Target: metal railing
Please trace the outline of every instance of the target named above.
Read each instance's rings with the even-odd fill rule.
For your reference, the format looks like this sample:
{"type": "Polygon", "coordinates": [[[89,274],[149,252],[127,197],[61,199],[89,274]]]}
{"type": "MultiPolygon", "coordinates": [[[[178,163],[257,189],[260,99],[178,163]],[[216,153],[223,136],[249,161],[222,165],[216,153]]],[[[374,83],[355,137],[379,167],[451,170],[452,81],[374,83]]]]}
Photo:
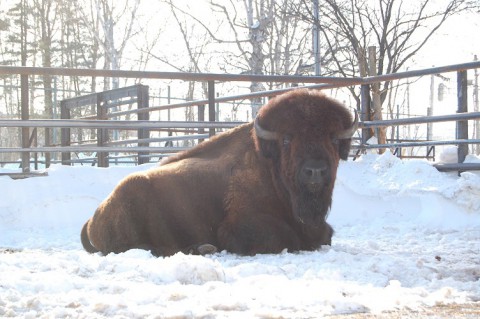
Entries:
{"type": "MultiPolygon", "coordinates": [[[[466,113],[466,94],[462,94],[466,89],[466,70],[480,68],[480,62],[470,62],[468,63],[361,78],[357,77],[349,78],[309,76],[238,75],[228,74],[136,71],[52,68],[0,66],[0,74],[16,74],[24,77],[30,75],[44,75],[133,78],[138,79],[172,79],[190,81],[203,81],[208,83],[208,99],[190,101],[109,113],[108,118],[130,114],[149,114],[150,112],[191,106],[208,105],[208,121],[193,122],[140,120],[130,121],[122,121],[102,119],[29,120],[28,115],[28,94],[21,94],[22,120],[0,119],[0,127],[16,127],[22,129],[22,145],[18,147],[0,148],[0,152],[14,152],[22,154],[22,165],[24,173],[30,168],[30,153],[66,152],[95,152],[106,153],[117,152],[126,153],[165,154],[182,150],[181,148],[140,146],[124,147],[106,142],[102,144],[31,147],[29,129],[34,128],[59,128],[63,129],[74,128],[138,130],[179,129],[207,129],[209,136],[215,134],[215,129],[226,129],[238,126],[241,122],[215,122],[215,103],[272,96],[299,88],[329,89],[350,86],[361,86],[362,90],[368,90],[368,86],[373,83],[409,78],[448,72],[458,72],[458,114],[378,121],[369,121],[370,106],[367,99],[363,99],[360,112],[361,120],[360,127],[361,131],[359,144],[353,145],[353,149],[361,149],[429,146],[450,144],[459,146],[459,160],[465,158],[467,145],[480,141],[468,139],[465,129],[468,120],[480,119],[480,112],[466,113]],[[456,140],[442,141],[404,142],[379,145],[369,145],[365,143],[371,128],[384,126],[407,125],[422,123],[444,122],[445,121],[458,121],[456,140]],[[233,82],[251,82],[302,83],[307,85],[246,94],[215,97],[215,85],[219,82],[233,82]]],[[[28,92],[28,81],[21,81],[22,92],[28,92]]],[[[138,138],[135,142],[147,142],[150,138],[145,135],[138,138]]],[[[108,162],[97,161],[100,166],[107,166],[108,162]]],[[[205,135],[200,134],[204,139],[205,135]]]]}

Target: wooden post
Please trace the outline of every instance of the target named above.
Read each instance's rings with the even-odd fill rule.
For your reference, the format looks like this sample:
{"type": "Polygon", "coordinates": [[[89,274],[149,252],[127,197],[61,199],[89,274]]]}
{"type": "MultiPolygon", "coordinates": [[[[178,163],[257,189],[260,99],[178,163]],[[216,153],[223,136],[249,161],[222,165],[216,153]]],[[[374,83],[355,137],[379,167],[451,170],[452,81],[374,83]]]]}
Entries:
{"type": "MultiPolygon", "coordinates": [[[[21,21],[20,25],[21,53],[21,65],[26,67],[27,63],[27,36],[28,32],[27,27],[27,21],[26,6],[24,0],[21,3],[21,8],[20,17],[21,21]]],[[[29,92],[28,75],[24,74],[20,74],[21,90],[21,120],[25,121],[29,121],[29,92]]],[[[30,173],[30,152],[23,152],[21,156],[22,158],[21,165],[23,173],[30,173]]],[[[21,127],[21,134],[22,148],[29,148],[29,127],[21,127]]]]}
{"type": "MultiPolygon", "coordinates": [[[[457,74],[457,94],[458,106],[457,113],[463,113],[468,112],[467,81],[467,71],[458,71],[457,74]]],[[[458,139],[468,140],[468,121],[457,121],[457,130],[456,134],[458,139]]],[[[458,163],[463,163],[468,153],[468,144],[458,144],[458,163]]]]}
{"type": "MultiPolygon", "coordinates": [[[[370,119],[370,115],[371,117],[370,110],[370,87],[368,84],[364,84],[362,85],[361,86],[361,112],[360,116],[362,122],[371,120],[370,119]]],[[[361,133],[362,131],[362,144],[366,144],[366,143],[372,136],[371,130],[368,128],[362,128],[361,133]]]]}
{"type": "MultiPolygon", "coordinates": [[[[104,94],[100,93],[96,95],[97,119],[100,120],[107,120],[107,109],[104,105],[104,100],[103,95],[104,94]]],[[[105,146],[105,144],[108,140],[108,129],[98,128],[97,131],[97,146],[101,147],[105,146]]],[[[99,151],[97,154],[97,167],[108,167],[108,157],[107,159],[108,154],[107,152],[99,151]]]]}
{"type": "MultiPolygon", "coordinates": [[[[198,122],[204,122],[205,120],[205,105],[203,104],[199,105],[198,106],[198,122]]],[[[198,131],[199,134],[201,134],[205,133],[205,129],[203,128],[199,128],[198,131]]],[[[204,141],[204,139],[202,138],[198,140],[199,142],[200,143],[204,141]]]]}
{"type": "MultiPolygon", "coordinates": [[[[214,81],[208,81],[208,98],[209,104],[208,108],[209,116],[209,121],[211,122],[215,122],[215,86],[214,81]]],[[[210,128],[209,131],[209,136],[211,137],[215,135],[215,128],[210,128]]]]}
{"type": "MultiPolygon", "coordinates": [[[[29,100],[28,93],[29,95],[28,75],[21,75],[21,118],[24,122],[29,120],[29,100]]],[[[23,173],[27,173],[30,172],[30,152],[22,152],[22,160],[21,164],[23,173]]],[[[30,131],[28,127],[22,127],[21,130],[22,144],[22,148],[29,148],[29,131],[30,131]]]]}
{"type": "MultiPolygon", "coordinates": [[[[137,92],[137,106],[139,110],[144,109],[149,107],[149,87],[142,85],[138,85],[137,92]]],[[[146,152],[138,152],[138,164],[143,164],[149,162],[148,153],[146,152]]],[[[138,139],[147,139],[150,137],[150,133],[148,129],[139,129],[137,132],[138,139]]],[[[149,112],[138,113],[138,120],[142,120],[149,121],[149,112]]],[[[137,146],[147,147],[149,146],[149,142],[140,142],[137,146]]]]}
{"type": "MultiPolygon", "coordinates": [[[[61,128],[61,146],[63,147],[70,146],[71,144],[71,133],[70,128],[61,128]]],[[[70,111],[67,106],[67,102],[63,99],[60,103],[60,115],[61,119],[67,119],[67,120],[71,118],[70,113],[70,111]]],[[[61,156],[62,165],[71,165],[71,153],[69,152],[63,152],[62,151],[61,156]]]]}
{"type": "MultiPolygon", "coordinates": [[[[473,93],[473,107],[475,112],[479,112],[479,86],[478,81],[479,73],[477,67],[474,71],[473,93]]],[[[476,119],[474,122],[475,138],[478,139],[480,138],[480,120],[476,119]]],[[[479,155],[480,153],[480,145],[476,143],[475,148],[475,154],[479,155]]],[[[477,55],[474,55],[474,61],[478,61],[478,59],[477,55]]]]}
{"type": "MultiPolygon", "coordinates": [[[[33,128],[31,136],[29,137],[29,141],[28,143],[29,147],[32,146],[37,147],[38,145],[38,140],[37,127],[33,128]]],[[[34,170],[38,170],[38,152],[34,152],[33,158],[34,162],[34,170]]]]}
{"type": "MultiPolygon", "coordinates": [[[[433,114],[435,90],[435,84],[434,77],[433,73],[430,77],[430,91],[429,102],[429,106],[427,109],[427,116],[432,116],[433,114]]],[[[427,123],[427,140],[433,140],[433,124],[431,123],[427,123]]]]}

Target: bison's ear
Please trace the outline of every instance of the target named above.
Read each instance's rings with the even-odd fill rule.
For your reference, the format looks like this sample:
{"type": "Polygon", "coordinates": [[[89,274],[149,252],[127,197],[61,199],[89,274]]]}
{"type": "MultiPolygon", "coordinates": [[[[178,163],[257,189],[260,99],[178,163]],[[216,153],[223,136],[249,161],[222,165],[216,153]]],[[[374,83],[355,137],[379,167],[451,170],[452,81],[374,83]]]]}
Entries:
{"type": "Polygon", "coordinates": [[[278,158],[280,152],[276,141],[269,140],[265,140],[257,137],[257,144],[260,152],[264,157],[269,158],[278,158]]]}
{"type": "Polygon", "coordinates": [[[351,139],[343,139],[339,140],[339,155],[342,160],[347,160],[349,155],[351,143],[351,139]]]}

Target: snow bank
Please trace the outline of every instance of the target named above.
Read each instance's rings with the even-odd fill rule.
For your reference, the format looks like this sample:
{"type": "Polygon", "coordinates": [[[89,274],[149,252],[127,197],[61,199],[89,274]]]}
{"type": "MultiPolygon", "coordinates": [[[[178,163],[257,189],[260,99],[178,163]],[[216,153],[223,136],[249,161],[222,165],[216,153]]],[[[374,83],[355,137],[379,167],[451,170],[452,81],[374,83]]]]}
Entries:
{"type": "Polygon", "coordinates": [[[313,252],[288,253],[243,257],[222,252],[206,257],[179,254],[165,258],[154,258],[149,252],[136,250],[106,256],[90,255],[82,250],[79,238],[80,228],[121,178],[130,172],[147,169],[153,166],[100,168],[52,166],[49,170],[49,176],[18,180],[0,177],[0,271],[0,317],[143,318],[147,317],[226,318],[271,317],[297,318],[361,312],[377,313],[399,309],[421,309],[437,305],[480,303],[480,176],[474,172],[467,172],[458,177],[455,173],[439,173],[428,162],[420,160],[401,161],[388,152],[382,155],[367,155],[356,161],[340,164],[329,221],[335,229],[332,246],[313,252]]]}

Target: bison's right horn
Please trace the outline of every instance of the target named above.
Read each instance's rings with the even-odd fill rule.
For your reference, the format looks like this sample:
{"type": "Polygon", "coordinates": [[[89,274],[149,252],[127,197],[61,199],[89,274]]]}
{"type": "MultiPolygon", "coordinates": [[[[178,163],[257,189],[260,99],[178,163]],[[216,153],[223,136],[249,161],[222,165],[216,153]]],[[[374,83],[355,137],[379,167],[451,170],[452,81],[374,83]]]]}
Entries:
{"type": "Polygon", "coordinates": [[[340,132],[339,131],[335,137],[338,139],[350,139],[356,131],[357,130],[359,125],[359,120],[358,113],[355,109],[355,117],[353,122],[351,126],[348,128],[340,132]]]}
{"type": "Polygon", "coordinates": [[[269,131],[261,127],[258,121],[258,117],[256,117],[254,122],[254,126],[256,134],[259,138],[266,140],[276,140],[277,138],[277,133],[275,132],[269,131]]]}

